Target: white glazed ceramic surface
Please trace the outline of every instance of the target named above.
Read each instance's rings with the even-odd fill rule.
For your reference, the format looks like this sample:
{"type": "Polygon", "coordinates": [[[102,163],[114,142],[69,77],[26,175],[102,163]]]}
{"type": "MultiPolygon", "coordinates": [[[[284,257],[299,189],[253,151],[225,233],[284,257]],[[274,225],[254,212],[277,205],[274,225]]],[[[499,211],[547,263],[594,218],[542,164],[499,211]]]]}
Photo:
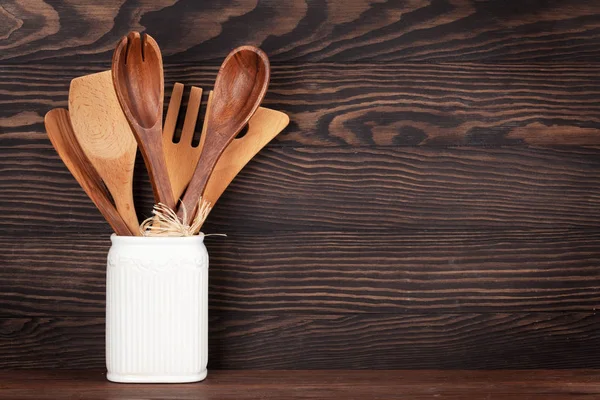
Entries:
{"type": "Polygon", "coordinates": [[[132,382],[175,383],[200,381],[206,377],[208,354],[208,256],[202,235],[190,237],[141,237],[113,235],[107,263],[106,344],[107,379],[116,382],[132,382]]]}

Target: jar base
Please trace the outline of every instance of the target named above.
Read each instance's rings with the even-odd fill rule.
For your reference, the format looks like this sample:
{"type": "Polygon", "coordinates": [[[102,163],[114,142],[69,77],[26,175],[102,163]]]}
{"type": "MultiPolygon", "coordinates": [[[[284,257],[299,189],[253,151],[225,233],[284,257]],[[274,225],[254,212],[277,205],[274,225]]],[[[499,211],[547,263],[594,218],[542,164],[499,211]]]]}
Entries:
{"type": "Polygon", "coordinates": [[[203,381],[207,375],[207,370],[205,370],[197,374],[175,375],[144,375],[122,374],[117,374],[109,372],[107,373],[106,377],[109,381],[119,383],[189,383],[203,381]]]}

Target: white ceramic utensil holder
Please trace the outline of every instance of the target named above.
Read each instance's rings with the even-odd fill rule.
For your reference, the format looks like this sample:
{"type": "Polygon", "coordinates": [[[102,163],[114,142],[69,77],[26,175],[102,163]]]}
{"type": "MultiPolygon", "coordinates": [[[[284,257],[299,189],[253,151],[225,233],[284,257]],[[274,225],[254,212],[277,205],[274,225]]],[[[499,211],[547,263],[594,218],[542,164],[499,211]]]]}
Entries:
{"type": "Polygon", "coordinates": [[[108,254],[106,294],[106,351],[107,379],[114,382],[147,383],[179,383],[200,381],[206,377],[208,356],[208,254],[201,235],[189,237],[157,237],[111,236],[112,245],[108,254]]]}

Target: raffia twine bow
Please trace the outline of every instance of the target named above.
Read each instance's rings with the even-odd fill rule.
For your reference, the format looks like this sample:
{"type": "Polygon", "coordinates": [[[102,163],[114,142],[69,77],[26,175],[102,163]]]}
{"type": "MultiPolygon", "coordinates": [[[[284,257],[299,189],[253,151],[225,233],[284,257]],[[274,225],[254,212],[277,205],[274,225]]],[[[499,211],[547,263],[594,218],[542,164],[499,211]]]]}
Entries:
{"type": "Polygon", "coordinates": [[[140,232],[142,236],[154,236],[173,237],[192,236],[198,234],[201,228],[212,208],[210,202],[200,198],[198,205],[198,210],[192,221],[189,221],[189,213],[184,204],[181,205],[183,212],[181,220],[178,217],[175,211],[163,203],[159,203],[154,206],[152,212],[155,216],[145,219],[140,226],[140,232]]]}

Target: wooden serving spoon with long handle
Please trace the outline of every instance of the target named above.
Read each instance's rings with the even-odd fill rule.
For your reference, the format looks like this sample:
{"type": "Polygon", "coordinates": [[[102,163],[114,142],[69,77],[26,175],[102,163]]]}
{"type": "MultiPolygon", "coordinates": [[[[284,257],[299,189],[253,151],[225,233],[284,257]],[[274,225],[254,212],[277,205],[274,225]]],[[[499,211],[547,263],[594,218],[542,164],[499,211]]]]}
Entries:
{"type": "Polygon", "coordinates": [[[121,108],[113,86],[111,72],[106,71],[73,79],[70,86],[69,97],[69,112],[74,132],[83,151],[102,179],[111,194],[117,209],[132,232],[139,234],[139,223],[133,201],[133,177],[137,146],[135,138],[121,108]]]}
{"type": "MultiPolygon", "coordinates": [[[[248,123],[248,130],[243,137],[235,138],[223,152],[216,164],[206,186],[203,198],[214,205],[231,182],[250,160],[289,124],[289,118],[285,113],[267,108],[259,107],[248,123]]],[[[180,138],[177,143],[173,141],[183,93],[184,85],[180,83],[175,83],[171,95],[163,130],[163,145],[168,168],[171,179],[174,197],[179,198],[184,191],[192,176],[203,146],[203,141],[197,146],[192,146],[192,141],[199,111],[202,88],[192,86],[180,138]]],[[[209,95],[207,108],[211,108],[212,90],[209,95]]],[[[205,122],[201,138],[205,137],[206,127],[205,122]]]]}
{"type": "Polygon", "coordinates": [[[267,90],[270,76],[270,66],[268,58],[262,50],[252,46],[242,46],[231,52],[224,61],[216,78],[211,105],[207,112],[206,127],[201,155],[178,211],[178,216],[182,217],[184,208],[193,216],[200,197],[204,192],[206,185],[217,162],[225,149],[238,134],[248,122],[262,101],[267,90]]]}
{"type": "Polygon", "coordinates": [[[53,109],[46,114],[44,121],[48,136],[53,146],[71,173],[111,226],[117,235],[124,236],[131,236],[132,232],[127,225],[111,201],[110,195],[102,181],[100,176],[81,148],[73,131],[68,110],[64,109],[53,109]]]}
{"type": "Polygon", "coordinates": [[[174,209],[176,204],[174,200],[162,146],[162,120],[164,87],[162,58],[160,50],[153,38],[146,34],[141,36],[139,32],[130,32],[127,36],[122,38],[114,51],[112,63],[112,77],[117,96],[124,113],[133,131],[145,162],[153,188],[155,200],[161,202],[174,209]]]}

